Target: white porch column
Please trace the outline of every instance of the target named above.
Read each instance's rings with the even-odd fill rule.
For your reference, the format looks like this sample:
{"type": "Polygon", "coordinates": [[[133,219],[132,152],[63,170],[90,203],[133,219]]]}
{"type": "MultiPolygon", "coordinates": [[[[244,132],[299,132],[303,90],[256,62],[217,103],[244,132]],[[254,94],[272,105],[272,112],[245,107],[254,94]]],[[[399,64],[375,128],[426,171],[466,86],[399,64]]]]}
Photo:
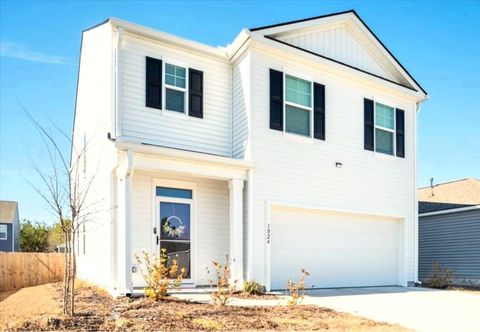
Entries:
{"type": "Polygon", "coordinates": [[[131,152],[127,151],[127,161],[125,169],[119,174],[118,182],[117,229],[117,248],[118,252],[117,271],[117,282],[117,294],[124,295],[132,292],[132,261],[131,238],[131,187],[132,167],[131,169],[132,159],[131,152]]]}
{"type": "Polygon", "coordinates": [[[243,280],[243,191],[244,183],[242,179],[232,179],[229,181],[230,205],[230,222],[229,226],[230,234],[230,251],[229,255],[231,266],[231,280],[237,280],[237,286],[242,288],[243,280]]]}

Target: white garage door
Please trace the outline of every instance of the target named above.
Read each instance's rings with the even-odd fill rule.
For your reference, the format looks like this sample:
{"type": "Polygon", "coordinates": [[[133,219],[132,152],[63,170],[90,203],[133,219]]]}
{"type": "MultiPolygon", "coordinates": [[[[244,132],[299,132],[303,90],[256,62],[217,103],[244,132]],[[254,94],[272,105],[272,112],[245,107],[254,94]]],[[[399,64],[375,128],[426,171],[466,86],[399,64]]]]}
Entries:
{"type": "Polygon", "coordinates": [[[271,272],[271,289],[285,289],[286,281],[293,277],[298,278],[301,269],[304,268],[310,273],[305,286],[318,288],[331,287],[349,287],[398,285],[399,268],[399,240],[400,222],[394,219],[360,216],[360,215],[274,207],[271,212],[271,242],[270,246],[271,272]]]}

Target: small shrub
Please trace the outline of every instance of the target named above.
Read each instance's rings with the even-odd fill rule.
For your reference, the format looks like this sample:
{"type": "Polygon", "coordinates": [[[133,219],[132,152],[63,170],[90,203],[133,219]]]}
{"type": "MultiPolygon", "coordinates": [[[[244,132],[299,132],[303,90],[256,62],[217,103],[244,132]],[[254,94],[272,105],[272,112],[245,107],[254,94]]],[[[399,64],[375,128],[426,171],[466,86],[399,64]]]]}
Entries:
{"type": "Polygon", "coordinates": [[[134,256],[139,264],[140,271],[147,285],[144,289],[145,295],[157,301],[161,300],[168,295],[168,287],[180,288],[179,287],[185,273],[185,267],[178,271],[178,265],[176,259],[172,260],[171,266],[167,267],[167,254],[166,249],[162,248],[159,257],[155,255],[151,255],[144,251],[143,254],[143,261],[145,265],[146,272],[142,268],[142,259],[137,255],[134,256]]]}
{"type": "Polygon", "coordinates": [[[452,269],[451,271],[448,267],[443,267],[437,262],[433,262],[432,271],[432,273],[429,282],[430,287],[435,288],[446,288],[452,281],[453,273],[452,269]]]}
{"type": "Polygon", "coordinates": [[[302,269],[301,272],[302,273],[298,282],[296,282],[292,279],[288,280],[287,284],[287,288],[289,293],[289,297],[288,304],[294,306],[292,305],[297,305],[301,303],[304,297],[305,289],[305,280],[309,275],[309,274],[306,270],[302,269]]]}
{"type": "Polygon", "coordinates": [[[265,287],[261,285],[257,282],[254,280],[250,280],[252,281],[244,281],[243,285],[243,289],[245,293],[247,293],[251,295],[260,295],[265,293],[265,287]]]}
{"type": "Polygon", "coordinates": [[[196,318],[192,320],[192,323],[201,328],[205,330],[221,330],[223,329],[223,325],[219,322],[215,320],[206,318],[196,318]]]}
{"type": "MultiPolygon", "coordinates": [[[[230,262],[228,255],[227,254],[225,263],[223,267],[219,262],[215,261],[212,262],[214,266],[215,272],[215,276],[216,280],[214,282],[211,278],[207,279],[212,289],[211,296],[215,303],[221,305],[226,305],[227,303],[235,292],[237,288],[237,280],[231,281],[230,278],[231,275],[230,262]]],[[[207,266],[206,270],[209,275],[212,273],[210,271],[207,266]]]]}

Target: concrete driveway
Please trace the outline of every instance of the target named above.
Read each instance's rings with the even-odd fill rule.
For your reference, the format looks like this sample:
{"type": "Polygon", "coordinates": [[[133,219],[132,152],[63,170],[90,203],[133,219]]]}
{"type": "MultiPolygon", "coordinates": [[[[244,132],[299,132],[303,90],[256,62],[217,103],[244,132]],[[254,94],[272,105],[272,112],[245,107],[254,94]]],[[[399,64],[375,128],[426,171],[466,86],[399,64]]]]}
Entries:
{"type": "Polygon", "coordinates": [[[480,332],[480,292],[455,291],[451,290],[434,290],[418,288],[386,287],[371,287],[373,288],[327,289],[310,291],[304,300],[303,304],[314,304],[319,306],[331,308],[335,310],[369,318],[374,320],[397,324],[419,331],[461,331],[465,332],[472,331],[480,332]]]}

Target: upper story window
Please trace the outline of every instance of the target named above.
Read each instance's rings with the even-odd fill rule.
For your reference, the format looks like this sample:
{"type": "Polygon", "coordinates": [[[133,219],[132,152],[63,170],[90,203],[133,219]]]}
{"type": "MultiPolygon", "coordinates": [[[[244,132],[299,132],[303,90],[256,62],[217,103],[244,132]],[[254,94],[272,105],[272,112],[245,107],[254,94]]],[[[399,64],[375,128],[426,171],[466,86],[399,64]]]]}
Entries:
{"type": "Polygon", "coordinates": [[[0,240],[6,240],[7,238],[7,225],[0,225],[0,240]]]}
{"type": "Polygon", "coordinates": [[[364,98],[364,149],[398,157],[405,158],[405,113],[402,109],[396,108],[374,101],[370,99],[364,98]]]}
{"type": "Polygon", "coordinates": [[[394,143],[395,125],[394,108],[381,104],[377,102],[375,105],[375,151],[386,154],[393,155],[394,153],[394,143]]]}
{"type": "Polygon", "coordinates": [[[312,82],[288,75],[285,75],[285,116],[286,120],[285,131],[291,133],[311,137],[312,98],[312,82]]]}
{"type": "Polygon", "coordinates": [[[321,140],[325,140],[325,86],[321,84],[290,75],[270,68],[270,129],[276,130],[303,136],[310,137],[321,140]]]}
{"type": "Polygon", "coordinates": [[[203,72],[195,69],[180,66],[157,59],[146,57],[146,106],[150,108],[163,109],[170,111],[181,113],[188,113],[189,117],[203,118],[203,72]]]}
{"type": "Polygon", "coordinates": [[[184,113],[185,112],[186,86],[186,68],[166,63],[165,66],[165,88],[166,110],[184,113]]]}

